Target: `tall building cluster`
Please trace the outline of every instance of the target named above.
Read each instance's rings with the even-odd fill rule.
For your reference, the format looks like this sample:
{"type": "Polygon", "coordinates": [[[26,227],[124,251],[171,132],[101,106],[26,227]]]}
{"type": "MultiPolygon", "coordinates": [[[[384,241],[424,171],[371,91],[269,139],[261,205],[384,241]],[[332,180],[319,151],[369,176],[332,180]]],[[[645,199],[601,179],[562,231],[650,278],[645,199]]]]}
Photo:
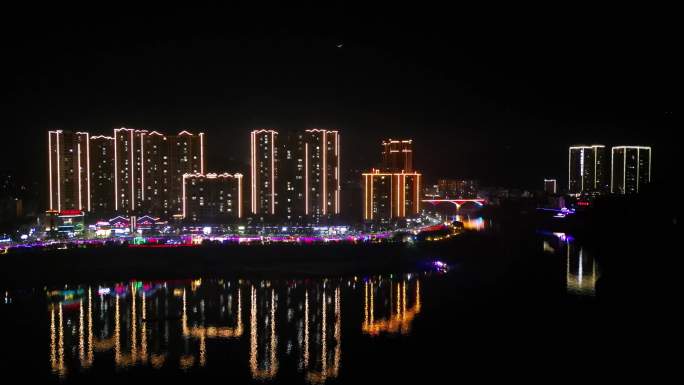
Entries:
{"type": "Polygon", "coordinates": [[[273,129],[259,129],[251,132],[250,146],[250,186],[251,190],[250,213],[259,218],[278,218],[281,222],[288,223],[325,222],[340,214],[340,197],[341,193],[340,174],[340,136],[337,130],[315,128],[281,134],[273,129]]]}
{"type": "MultiPolygon", "coordinates": [[[[60,130],[48,131],[49,189],[49,211],[79,210],[104,215],[117,213],[126,214],[148,214],[165,218],[184,218],[187,201],[201,199],[194,196],[184,196],[186,182],[195,180],[184,176],[188,174],[195,176],[205,174],[204,151],[205,138],[203,133],[180,132],[176,135],[169,135],[154,131],[125,128],[113,129],[113,136],[99,135],[92,136],[84,132],[73,133],[60,130]]],[[[237,218],[240,212],[236,196],[229,201],[236,207],[225,212],[237,218]]],[[[214,182],[206,182],[200,188],[209,190],[214,182]]],[[[239,177],[232,183],[239,183],[239,177]]],[[[232,186],[233,191],[240,186],[232,186]]]]}
{"type": "Polygon", "coordinates": [[[608,155],[606,146],[598,144],[589,146],[579,145],[569,147],[568,156],[568,193],[575,195],[586,193],[601,193],[624,194],[638,193],[643,186],[651,181],[651,148],[646,146],[615,146],[611,148],[610,156],[608,155]]]}
{"type": "Polygon", "coordinates": [[[380,169],[374,169],[363,174],[364,208],[364,220],[376,222],[386,222],[419,214],[421,193],[421,174],[413,170],[413,155],[412,140],[394,140],[390,139],[382,142],[382,163],[380,169]]]}
{"type": "Polygon", "coordinates": [[[207,172],[205,168],[205,134],[183,131],[175,135],[168,135],[161,132],[117,127],[111,136],[99,135],[91,136],[85,132],[48,131],[49,187],[49,212],[75,210],[103,215],[117,214],[150,215],[166,219],[184,219],[190,221],[233,221],[248,215],[260,221],[286,223],[319,223],[331,220],[340,213],[340,136],[338,130],[310,129],[281,134],[275,129],[257,129],[250,133],[250,159],[249,182],[243,184],[243,173],[207,172]]]}

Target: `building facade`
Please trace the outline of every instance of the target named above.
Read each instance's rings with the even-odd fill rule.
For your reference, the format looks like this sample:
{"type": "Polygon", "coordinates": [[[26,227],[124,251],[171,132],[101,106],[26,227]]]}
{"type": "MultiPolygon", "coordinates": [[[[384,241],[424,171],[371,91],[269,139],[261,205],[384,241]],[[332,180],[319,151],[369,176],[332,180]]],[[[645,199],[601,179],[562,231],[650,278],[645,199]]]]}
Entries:
{"type": "Polygon", "coordinates": [[[638,193],[643,186],[651,181],[651,147],[645,146],[617,146],[611,148],[611,177],[610,192],[616,194],[633,194],[638,193]]]}
{"type": "Polygon", "coordinates": [[[175,216],[182,217],[182,191],[183,175],[187,173],[204,173],[204,133],[194,134],[184,130],[177,135],[165,135],[156,131],[138,130],[122,128],[114,130],[114,171],[115,211],[121,213],[144,213],[167,218],[175,216]]]}
{"type": "Polygon", "coordinates": [[[90,145],[89,134],[84,132],[69,132],[60,130],[48,131],[48,168],[49,200],[48,204],[49,210],[61,211],[66,210],[72,210],[91,211],[90,165],[90,145]]]}
{"type": "Polygon", "coordinates": [[[397,140],[389,139],[382,142],[382,169],[385,170],[395,172],[413,172],[413,151],[412,140],[397,140]]]}
{"type": "Polygon", "coordinates": [[[588,192],[607,192],[608,188],[606,154],[606,149],[604,145],[593,145],[589,146],[579,145],[569,147],[568,162],[568,192],[571,194],[578,194],[588,192]]]}
{"type": "Polygon", "coordinates": [[[393,219],[398,219],[415,215],[419,213],[420,208],[421,174],[415,172],[407,173],[403,172],[399,173],[385,172],[378,170],[373,170],[368,173],[363,173],[364,201],[364,220],[371,221],[387,222],[393,219]]]}
{"type": "Polygon", "coordinates": [[[440,179],[439,178],[437,185],[437,194],[443,198],[459,198],[464,199],[473,198],[477,198],[478,190],[478,182],[474,180],[440,179]]]}
{"type": "Polygon", "coordinates": [[[556,179],[544,179],[544,192],[547,194],[551,195],[555,195],[557,192],[557,183],[556,179]]]}
{"type": "Polygon", "coordinates": [[[109,136],[98,135],[90,137],[90,149],[91,153],[90,162],[91,200],[91,208],[93,212],[102,215],[110,214],[114,212],[114,162],[113,158],[114,144],[114,138],[109,136]]]}
{"type": "Polygon", "coordinates": [[[214,173],[204,174],[196,173],[194,174],[184,174],[182,178],[183,184],[182,214],[184,219],[191,222],[215,222],[220,223],[233,222],[242,218],[242,181],[243,175],[238,173],[234,174],[225,173],[219,174],[214,173]]]}
{"type": "Polygon", "coordinates": [[[321,129],[309,129],[304,132],[305,161],[304,170],[304,191],[305,215],[312,218],[316,221],[339,214],[340,210],[340,172],[339,135],[338,131],[321,129]]]}
{"type": "Polygon", "coordinates": [[[251,199],[250,212],[255,215],[275,215],[277,198],[276,186],[277,174],[277,159],[278,153],[277,144],[278,132],[271,129],[259,129],[251,132],[250,139],[250,171],[251,199]]]}

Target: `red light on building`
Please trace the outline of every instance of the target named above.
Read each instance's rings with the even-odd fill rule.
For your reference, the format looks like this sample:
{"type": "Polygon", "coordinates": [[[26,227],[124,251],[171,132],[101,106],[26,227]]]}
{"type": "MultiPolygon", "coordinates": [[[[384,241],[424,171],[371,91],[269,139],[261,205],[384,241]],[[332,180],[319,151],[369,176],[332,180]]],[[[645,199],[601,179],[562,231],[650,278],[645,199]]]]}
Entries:
{"type": "Polygon", "coordinates": [[[83,211],[79,210],[71,209],[73,210],[63,210],[59,212],[59,215],[64,216],[84,215],[83,211]]]}

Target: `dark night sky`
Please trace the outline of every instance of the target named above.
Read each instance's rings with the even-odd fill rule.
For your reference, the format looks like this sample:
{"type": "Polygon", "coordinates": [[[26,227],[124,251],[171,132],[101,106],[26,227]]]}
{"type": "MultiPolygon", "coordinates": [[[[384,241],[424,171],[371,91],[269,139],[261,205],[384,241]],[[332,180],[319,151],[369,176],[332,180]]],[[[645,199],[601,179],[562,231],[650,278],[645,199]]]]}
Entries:
{"type": "Polygon", "coordinates": [[[2,127],[9,150],[0,151],[1,169],[42,183],[45,172],[46,131],[52,127],[111,134],[112,128],[122,126],[178,132],[183,129],[202,130],[208,134],[209,170],[244,171],[251,127],[278,127],[284,130],[311,127],[334,127],[343,130],[343,168],[367,168],[379,160],[379,140],[386,137],[408,137],[416,139],[416,165],[429,176],[475,177],[489,184],[540,188],[543,177],[567,178],[567,145],[576,143],[643,144],[654,146],[654,177],[664,179],[668,172],[679,168],[673,163],[676,140],[673,134],[682,106],[674,101],[676,55],[674,11],[571,9],[504,10],[438,9],[417,10],[269,7],[263,4],[255,8],[229,7],[218,9],[91,9],[87,15],[79,9],[6,9],[2,26],[2,127]]]}

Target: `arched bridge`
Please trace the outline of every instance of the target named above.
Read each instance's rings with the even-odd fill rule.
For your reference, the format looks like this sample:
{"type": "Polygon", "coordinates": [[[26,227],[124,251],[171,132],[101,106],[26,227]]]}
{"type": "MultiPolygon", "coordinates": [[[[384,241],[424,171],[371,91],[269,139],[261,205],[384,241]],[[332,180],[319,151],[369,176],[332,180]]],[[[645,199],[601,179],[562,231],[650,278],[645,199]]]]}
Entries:
{"type": "Polygon", "coordinates": [[[485,199],[451,199],[448,198],[444,199],[425,199],[421,202],[433,204],[431,205],[435,206],[444,203],[449,203],[454,205],[458,210],[463,204],[470,203],[474,203],[478,205],[478,206],[482,206],[486,203],[485,199]]]}

